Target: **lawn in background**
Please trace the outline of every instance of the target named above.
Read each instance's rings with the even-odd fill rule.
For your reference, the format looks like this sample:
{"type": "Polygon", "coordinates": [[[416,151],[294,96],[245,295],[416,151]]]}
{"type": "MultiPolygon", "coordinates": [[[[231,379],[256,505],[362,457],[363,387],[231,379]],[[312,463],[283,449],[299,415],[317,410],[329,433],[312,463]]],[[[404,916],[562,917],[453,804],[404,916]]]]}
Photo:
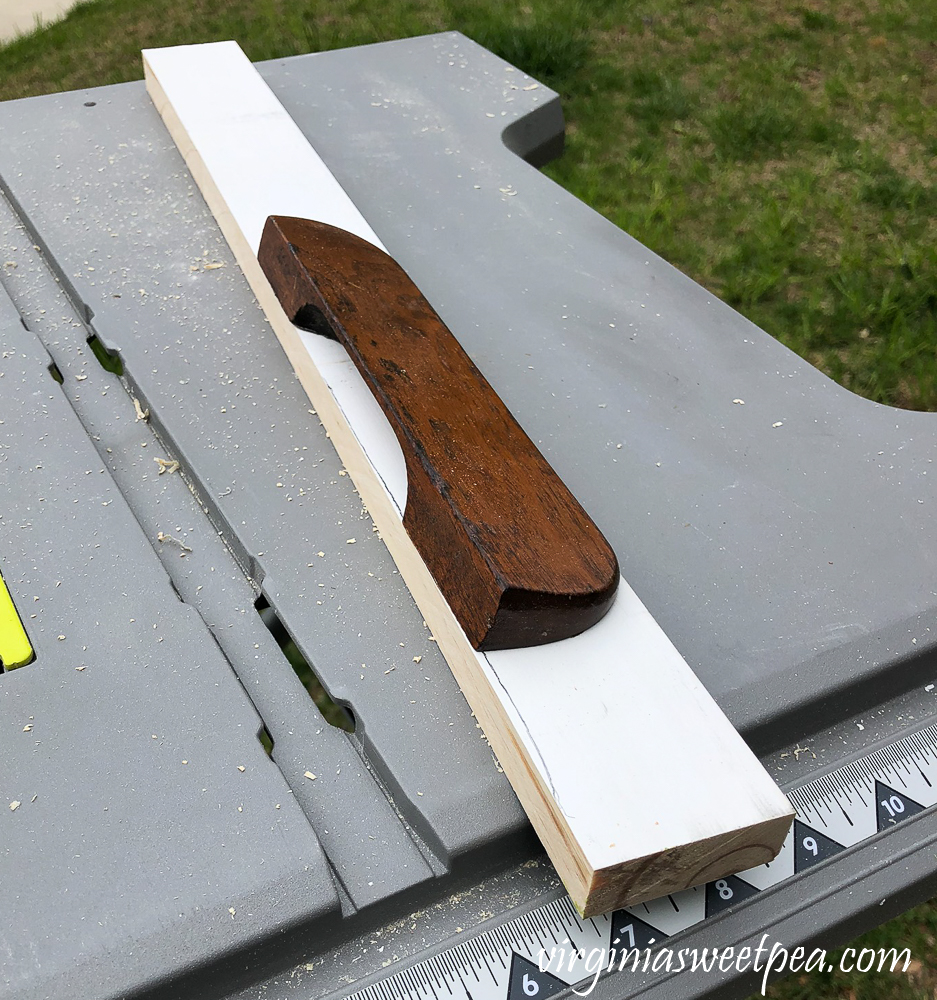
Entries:
{"type": "MultiPolygon", "coordinates": [[[[932,182],[937,153],[937,5],[930,0],[841,0],[837,4],[772,0],[529,1],[520,7],[466,0],[94,0],[76,7],[65,20],[0,48],[0,100],[141,78],[140,48],[235,37],[255,61],[455,28],[561,92],[568,124],[566,155],[545,169],[551,177],[844,385],[881,403],[937,411],[937,187],[932,182]]],[[[937,908],[927,903],[853,943],[853,947],[910,947],[915,960],[909,975],[814,974],[789,978],[768,991],[776,1000],[827,997],[849,1000],[906,1000],[937,996],[937,908]]]]}

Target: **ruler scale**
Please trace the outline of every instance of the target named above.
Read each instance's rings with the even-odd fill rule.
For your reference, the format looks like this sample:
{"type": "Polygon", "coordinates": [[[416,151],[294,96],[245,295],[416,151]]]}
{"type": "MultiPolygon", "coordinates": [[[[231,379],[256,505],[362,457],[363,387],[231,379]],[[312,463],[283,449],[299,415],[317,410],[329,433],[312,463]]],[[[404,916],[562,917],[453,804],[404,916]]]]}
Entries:
{"type": "Polygon", "coordinates": [[[580,948],[587,956],[593,949],[622,950],[666,947],[668,938],[821,863],[937,804],[937,723],[920,730],[787,792],[796,810],[795,824],[776,860],[731,877],[593,918],[581,919],[567,896],[539,905],[442,952],[351,993],[348,1000],[519,1000],[532,997],[543,1000],[569,987],[592,979],[581,959],[569,960],[580,948]],[[557,948],[557,959],[542,972],[537,958],[541,949],[557,948]]]}

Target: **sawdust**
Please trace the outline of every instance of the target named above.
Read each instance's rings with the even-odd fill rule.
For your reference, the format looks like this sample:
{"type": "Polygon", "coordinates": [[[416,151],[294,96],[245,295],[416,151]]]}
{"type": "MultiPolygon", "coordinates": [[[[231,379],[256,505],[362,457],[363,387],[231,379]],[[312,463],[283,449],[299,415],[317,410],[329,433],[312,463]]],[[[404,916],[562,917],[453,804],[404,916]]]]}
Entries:
{"type": "Polygon", "coordinates": [[[180,540],[169,534],[160,531],[157,535],[157,541],[161,543],[168,542],[179,546],[182,551],[179,555],[183,556],[187,553],[191,553],[193,549],[180,540]]]}

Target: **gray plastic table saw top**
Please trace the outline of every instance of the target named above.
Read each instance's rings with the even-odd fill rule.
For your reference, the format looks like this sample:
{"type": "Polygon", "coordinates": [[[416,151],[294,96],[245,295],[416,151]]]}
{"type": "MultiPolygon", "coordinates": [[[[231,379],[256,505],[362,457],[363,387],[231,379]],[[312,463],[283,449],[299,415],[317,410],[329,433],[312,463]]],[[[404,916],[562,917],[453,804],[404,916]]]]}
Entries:
{"type": "MultiPolygon", "coordinates": [[[[0,104],[0,281],[0,565],[37,652],[35,663],[0,676],[0,806],[0,858],[0,984],[11,997],[215,996],[322,952],[346,938],[531,857],[537,848],[519,808],[141,83],[0,104]],[[354,713],[354,737],[325,724],[254,608],[261,592],[335,699],[354,713]],[[99,365],[86,340],[92,334],[122,359],[123,381],[99,365]],[[264,726],[275,744],[271,761],[257,737],[264,726]],[[156,458],[181,464],[162,476],[156,458]]],[[[763,753],[913,686],[934,671],[937,416],[876,406],[845,391],[523,162],[542,162],[561,148],[563,124],[557,96],[459,35],[447,34],[265,63],[259,69],[311,142],[616,548],[626,577],[752,745],[763,753]]],[[[310,997],[338,987],[315,963],[298,981],[310,997]]]]}

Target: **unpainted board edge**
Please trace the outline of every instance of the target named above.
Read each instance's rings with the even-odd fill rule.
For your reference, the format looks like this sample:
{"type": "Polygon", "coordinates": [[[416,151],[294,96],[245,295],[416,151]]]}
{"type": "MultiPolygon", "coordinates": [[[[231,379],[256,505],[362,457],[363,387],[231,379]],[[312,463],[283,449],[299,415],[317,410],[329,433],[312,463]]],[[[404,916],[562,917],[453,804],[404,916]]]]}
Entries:
{"type": "Polygon", "coordinates": [[[778,852],[793,816],[771,817],[763,823],[723,832],[706,840],[680,844],[648,858],[630,859],[598,871],[590,865],[504,708],[501,697],[480,668],[476,654],[404,528],[400,515],[302,342],[299,333],[283,311],[246,238],[175,111],[144,52],[144,71],[148,92],[192,174],[312,404],[320,418],[448,664],[576,906],[585,915],[600,913],[615,907],[687,888],[686,873],[700,870],[702,861],[736,856],[723,848],[754,834],[760,838],[754,850],[762,852],[750,863],[708,866],[705,881],[763,863],[778,852]],[[664,879],[655,858],[679,874],[676,879],[664,879]]]}
{"type": "Polygon", "coordinates": [[[776,857],[790,829],[793,814],[769,819],[740,829],[734,833],[723,833],[670,850],[596,871],[586,895],[587,902],[582,906],[571,896],[581,916],[586,918],[674,893],[765,864],[776,857]]]}

